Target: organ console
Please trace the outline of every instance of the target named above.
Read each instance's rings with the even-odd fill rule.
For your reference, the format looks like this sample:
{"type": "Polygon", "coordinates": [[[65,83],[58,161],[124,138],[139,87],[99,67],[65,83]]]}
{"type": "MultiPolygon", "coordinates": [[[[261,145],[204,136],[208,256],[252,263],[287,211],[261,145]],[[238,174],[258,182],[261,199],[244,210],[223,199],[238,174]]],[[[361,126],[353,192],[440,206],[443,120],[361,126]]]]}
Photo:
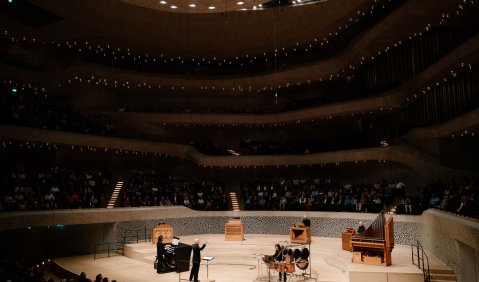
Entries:
{"type": "Polygon", "coordinates": [[[177,245],[171,244],[165,244],[165,254],[164,263],[166,267],[164,272],[169,272],[173,271],[180,272],[189,271],[189,265],[192,247],[190,245],[178,242],[177,245]]]}
{"type": "Polygon", "coordinates": [[[394,246],[394,233],[393,218],[391,217],[385,220],[384,212],[381,212],[373,222],[364,232],[353,235],[351,239],[351,245],[353,253],[352,261],[355,263],[359,263],[390,266],[392,262],[391,257],[391,253],[394,246]]]}

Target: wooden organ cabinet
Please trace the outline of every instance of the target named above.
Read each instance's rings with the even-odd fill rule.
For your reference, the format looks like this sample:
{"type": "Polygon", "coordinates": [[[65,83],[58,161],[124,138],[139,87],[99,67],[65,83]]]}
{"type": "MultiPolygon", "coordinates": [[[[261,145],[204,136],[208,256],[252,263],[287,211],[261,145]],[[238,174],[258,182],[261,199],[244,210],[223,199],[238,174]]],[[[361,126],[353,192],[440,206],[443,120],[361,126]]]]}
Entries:
{"type": "Polygon", "coordinates": [[[393,218],[391,217],[385,220],[384,212],[381,212],[371,225],[362,233],[357,233],[352,236],[351,243],[353,254],[352,262],[359,263],[388,266],[392,264],[391,253],[394,246],[394,231],[393,218]]]}
{"type": "Polygon", "coordinates": [[[237,219],[230,219],[225,225],[225,241],[243,241],[244,239],[244,224],[241,223],[241,220],[237,219]]]}
{"type": "Polygon", "coordinates": [[[343,250],[352,251],[351,240],[353,235],[354,236],[356,234],[355,230],[352,228],[345,228],[347,229],[342,232],[342,248],[343,250]]]}
{"type": "Polygon", "coordinates": [[[152,244],[156,244],[158,240],[158,238],[161,234],[163,237],[163,243],[168,244],[172,243],[173,237],[173,228],[171,228],[169,224],[159,224],[158,226],[152,229],[152,237],[151,235],[152,244]]]}

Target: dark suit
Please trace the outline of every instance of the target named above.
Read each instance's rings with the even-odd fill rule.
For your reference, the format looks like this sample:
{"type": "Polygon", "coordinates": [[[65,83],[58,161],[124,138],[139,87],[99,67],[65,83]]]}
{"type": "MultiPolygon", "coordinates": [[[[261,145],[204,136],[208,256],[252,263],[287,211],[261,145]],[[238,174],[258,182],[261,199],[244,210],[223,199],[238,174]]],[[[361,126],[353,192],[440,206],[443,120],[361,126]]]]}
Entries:
{"type": "Polygon", "coordinates": [[[161,273],[161,270],[163,266],[165,250],[165,245],[160,241],[158,241],[157,246],[157,258],[158,262],[157,267],[157,273],[161,273]]]}
{"type": "Polygon", "coordinates": [[[310,227],[311,226],[311,222],[308,218],[304,218],[302,222],[305,226],[306,227],[310,227]]]}
{"type": "Polygon", "coordinates": [[[201,260],[201,255],[200,251],[204,249],[206,246],[206,244],[203,244],[201,248],[200,248],[198,244],[193,244],[192,247],[192,251],[193,255],[192,260],[192,267],[189,280],[190,280],[191,282],[194,277],[194,281],[197,282],[198,280],[198,276],[201,260]]]}
{"type": "Polygon", "coordinates": [[[358,227],[357,233],[363,233],[365,231],[365,227],[362,225],[358,227]]]}
{"type": "MultiPolygon", "coordinates": [[[[277,250],[273,256],[275,261],[282,262],[284,258],[282,250],[277,250]]],[[[286,272],[279,272],[279,279],[280,281],[283,277],[283,281],[286,281],[286,272]]]]}

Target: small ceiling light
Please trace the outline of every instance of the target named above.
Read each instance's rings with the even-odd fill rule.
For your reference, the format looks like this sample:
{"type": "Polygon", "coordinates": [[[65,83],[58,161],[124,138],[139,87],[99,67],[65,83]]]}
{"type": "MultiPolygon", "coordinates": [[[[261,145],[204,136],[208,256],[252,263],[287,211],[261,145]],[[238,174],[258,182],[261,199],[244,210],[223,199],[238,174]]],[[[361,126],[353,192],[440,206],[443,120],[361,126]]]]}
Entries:
{"type": "Polygon", "coordinates": [[[261,9],[262,5],[263,4],[258,4],[258,8],[259,6],[261,9]]]}
{"type": "Polygon", "coordinates": [[[208,9],[210,10],[214,10],[215,8],[215,6],[209,6],[208,9]]]}
{"type": "Polygon", "coordinates": [[[177,6],[175,5],[171,5],[170,8],[173,9],[177,9],[177,6]]]}
{"type": "Polygon", "coordinates": [[[239,1],[238,3],[237,1],[237,5],[243,5],[245,3],[243,1],[239,1]]]}
{"type": "Polygon", "coordinates": [[[167,4],[167,2],[163,0],[159,2],[160,4],[165,5],[167,4]]]}
{"type": "Polygon", "coordinates": [[[192,3],[188,5],[190,6],[188,7],[195,8],[196,6],[196,4],[192,3]]]}

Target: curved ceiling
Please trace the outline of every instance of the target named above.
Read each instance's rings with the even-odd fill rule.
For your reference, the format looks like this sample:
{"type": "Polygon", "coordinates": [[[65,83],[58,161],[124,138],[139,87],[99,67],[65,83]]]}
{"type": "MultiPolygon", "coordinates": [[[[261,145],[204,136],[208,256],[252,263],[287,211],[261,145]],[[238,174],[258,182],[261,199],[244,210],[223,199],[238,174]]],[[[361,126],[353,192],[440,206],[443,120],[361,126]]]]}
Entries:
{"type": "MultiPolygon", "coordinates": [[[[151,55],[178,56],[184,58],[213,57],[220,58],[229,58],[241,55],[263,54],[280,48],[313,43],[315,38],[321,38],[337,31],[339,27],[362,17],[370,10],[375,1],[367,0],[340,0],[316,2],[312,4],[251,11],[239,11],[216,13],[175,13],[138,7],[122,1],[112,0],[68,0],[64,1],[48,0],[31,0],[32,3],[65,19],[61,23],[50,25],[35,31],[45,40],[58,41],[76,40],[81,41],[87,40],[129,49],[137,53],[147,53],[151,55]]],[[[376,0],[386,6],[387,0],[376,0]]]]}
{"type": "MultiPolygon", "coordinates": [[[[180,13],[219,13],[246,10],[254,10],[261,9],[263,3],[269,2],[269,0],[119,0],[121,1],[136,6],[149,9],[160,11],[180,13]]],[[[298,2],[301,3],[301,0],[298,2]]]]}

